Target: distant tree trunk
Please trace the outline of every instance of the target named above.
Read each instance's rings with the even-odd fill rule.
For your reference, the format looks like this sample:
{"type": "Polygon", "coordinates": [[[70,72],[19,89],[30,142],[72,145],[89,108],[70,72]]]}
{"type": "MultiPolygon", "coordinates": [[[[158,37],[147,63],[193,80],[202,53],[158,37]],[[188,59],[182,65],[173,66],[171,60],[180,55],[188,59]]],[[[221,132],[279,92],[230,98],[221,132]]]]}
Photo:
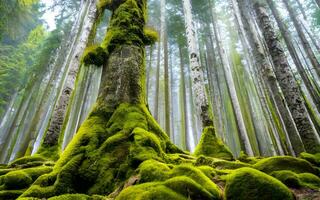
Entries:
{"type": "Polygon", "coordinates": [[[316,3],[319,8],[320,8],[320,0],[315,0],[316,3]]]}
{"type": "Polygon", "coordinates": [[[181,145],[180,145],[182,149],[186,149],[187,140],[186,139],[189,134],[188,128],[189,126],[188,118],[187,103],[186,89],[185,78],[184,65],[182,48],[181,45],[178,45],[180,61],[180,77],[181,75],[180,81],[181,97],[182,99],[181,104],[183,116],[182,115],[182,120],[181,124],[183,125],[182,128],[184,130],[181,130],[181,145]]]}
{"type": "Polygon", "coordinates": [[[149,49],[149,65],[146,70],[147,70],[146,77],[147,81],[146,79],[146,96],[147,100],[149,96],[150,78],[150,72],[152,68],[152,65],[153,61],[152,63],[153,59],[152,61],[153,53],[153,45],[151,45],[149,49]]]}
{"type": "Polygon", "coordinates": [[[199,54],[197,48],[197,44],[195,35],[196,31],[195,30],[194,23],[192,15],[192,8],[190,0],[183,0],[183,4],[185,20],[186,32],[187,37],[188,41],[189,57],[191,69],[192,85],[192,89],[194,93],[196,108],[200,116],[203,128],[207,126],[213,126],[213,119],[210,107],[205,90],[202,69],[199,62],[199,54]]]}
{"type": "Polygon", "coordinates": [[[312,99],[314,102],[316,106],[318,111],[320,111],[320,97],[318,93],[315,89],[308,76],[300,60],[297,52],[293,44],[293,41],[290,36],[290,33],[288,33],[288,29],[285,25],[281,19],[280,14],[276,8],[274,2],[271,0],[267,0],[268,3],[276,20],[276,21],[284,39],[291,56],[298,70],[298,71],[310,94],[312,99]]]}
{"type": "Polygon", "coordinates": [[[313,67],[316,71],[319,76],[320,76],[320,64],[317,59],[303,31],[299,21],[297,18],[297,15],[294,9],[291,7],[290,2],[291,1],[286,0],[282,0],[282,1],[284,4],[289,13],[290,17],[291,21],[292,20],[296,30],[297,30],[298,34],[299,37],[302,43],[302,45],[313,67]]]}
{"type": "Polygon", "coordinates": [[[295,80],[291,71],[287,60],[278,38],[275,33],[273,28],[269,17],[267,12],[265,8],[262,4],[255,0],[254,5],[254,9],[256,13],[260,27],[261,28],[268,47],[271,54],[272,58],[275,68],[275,72],[278,80],[281,87],[289,108],[291,112],[305,147],[306,151],[312,153],[320,152],[320,142],[319,137],[315,131],[314,127],[311,121],[306,108],[304,104],[303,98],[299,92],[299,88],[295,80]]]}
{"type": "Polygon", "coordinates": [[[300,0],[296,0],[297,3],[300,11],[303,16],[304,20],[307,20],[307,16],[304,9],[302,4],[300,0]]]}
{"type": "Polygon", "coordinates": [[[219,31],[216,22],[215,14],[215,10],[214,6],[211,5],[211,1],[209,1],[212,8],[212,21],[214,30],[214,34],[217,41],[217,45],[219,56],[223,65],[225,80],[226,78],[229,93],[231,98],[232,104],[237,122],[238,127],[240,135],[242,145],[244,150],[249,156],[253,156],[254,155],[253,151],[248,135],[245,125],[240,106],[235,87],[230,67],[228,62],[224,54],[224,50],[222,48],[219,31]]]}
{"type": "Polygon", "coordinates": [[[164,65],[164,83],[165,103],[165,130],[168,135],[169,137],[170,135],[170,101],[169,82],[169,72],[168,53],[168,39],[167,34],[166,15],[166,0],[161,0],[161,35],[163,47],[164,65]]]}
{"type": "Polygon", "coordinates": [[[66,78],[65,83],[63,87],[62,93],[55,107],[48,129],[43,142],[42,146],[54,146],[58,144],[58,141],[65,115],[71,95],[75,87],[75,81],[79,70],[81,57],[85,49],[90,41],[90,35],[94,32],[93,28],[98,16],[98,12],[96,4],[96,0],[91,0],[86,18],[84,19],[84,23],[82,28],[81,33],[75,42],[77,42],[75,46],[71,50],[67,60],[65,61],[65,65],[69,66],[69,71],[66,78]]]}
{"type": "MultiPolygon", "coordinates": [[[[158,122],[160,121],[159,114],[159,98],[160,82],[160,68],[161,52],[161,44],[160,39],[158,43],[157,56],[157,60],[156,77],[156,87],[155,96],[154,113],[154,117],[158,122]]],[[[161,38],[161,35],[160,36],[161,38]]]]}

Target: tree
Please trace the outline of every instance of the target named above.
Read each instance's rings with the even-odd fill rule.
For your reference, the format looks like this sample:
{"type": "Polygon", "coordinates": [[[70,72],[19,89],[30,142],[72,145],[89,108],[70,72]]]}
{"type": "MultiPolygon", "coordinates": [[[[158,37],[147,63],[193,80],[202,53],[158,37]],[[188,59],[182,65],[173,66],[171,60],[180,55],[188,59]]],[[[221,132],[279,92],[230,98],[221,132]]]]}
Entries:
{"type": "Polygon", "coordinates": [[[204,85],[203,74],[202,69],[199,62],[199,54],[197,48],[197,44],[195,34],[195,30],[194,23],[192,17],[192,9],[191,5],[190,0],[183,0],[183,4],[185,19],[186,33],[188,41],[189,57],[191,71],[192,81],[192,87],[194,94],[195,102],[197,111],[200,116],[203,128],[209,126],[213,126],[213,118],[212,113],[205,90],[204,85]]]}
{"type": "Polygon", "coordinates": [[[280,86],[281,87],[287,103],[298,130],[307,152],[315,153],[320,151],[320,140],[318,135],[315,131],[314,125],[311,121],[306,108],[304,104],[303,98],[302,98],[297,84],[290,69],[290,67],[279,40],[275,33],[269,17],[264,5],[257,1],[255,1],[253,6],[258,19],[258,22],[263,33],[265,39],[273,61],[275,69],[275,73],[280,86]]]}

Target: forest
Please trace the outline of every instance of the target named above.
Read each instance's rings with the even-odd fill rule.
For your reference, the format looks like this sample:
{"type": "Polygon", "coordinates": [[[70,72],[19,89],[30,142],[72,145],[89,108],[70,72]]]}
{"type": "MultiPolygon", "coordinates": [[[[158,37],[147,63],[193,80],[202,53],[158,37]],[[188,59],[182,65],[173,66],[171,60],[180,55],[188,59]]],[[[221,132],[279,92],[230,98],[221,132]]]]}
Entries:
{"type": "Polygon", "coordinates": [[[320,0],[0,0],[0,200],[229,200],[320,200],[320,0]]]}

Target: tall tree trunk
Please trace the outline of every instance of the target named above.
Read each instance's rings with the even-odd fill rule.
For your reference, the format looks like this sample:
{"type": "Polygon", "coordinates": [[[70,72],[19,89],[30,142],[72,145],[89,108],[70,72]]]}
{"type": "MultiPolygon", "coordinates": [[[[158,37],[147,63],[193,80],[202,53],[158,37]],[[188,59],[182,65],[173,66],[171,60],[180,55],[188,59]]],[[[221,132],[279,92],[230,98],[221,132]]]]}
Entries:
{"type": "Polygon", "coordinates": [[[161,40],[161,36],[160,34],[160,39],[158,43],[157,54],[157,60],[156,77],[156,87],[155,96],[154,113],[154,118],[159,122],[160,122],[159,113],[159,99],[160,83],[160,68],[161,52],[161,44],[160,40],[161,40]]]}
{"type": "Polygon", "coordinates": [[[253,156],[254,154],[248,135],[245,125],[240,106],[235,87],[232,76],[231,70],[228,62],[224,54],[224,50],[222,48],[222,43],[221,43],[219,31],[216,22],[215,14],[215,10],[214,6],[211,5],[211,1],[209,1],[212,8],[212,21],[214,30],[214,34],[217,42],[217,46],[220,59],[223,66],[225,79],[226,79],[229,92],[231,98],[232,104],[237,122],[237,123],[243,148],[243,149],[249,156],[253,156]]]}
{"type": "Polygon", "coordinates": [[[168,53],[168,39],[167,34],[166,15],[166,0],[161,0],[161,37],[163,46],[164,66],[164,81],[165,105],[165,129],[166,133],[170,136],[170,101],[169,82],[169,72],[168,53]]]}
{"type": "Polygon", "coordinates": [[[97,4],[96,6],[97,0],[90,0],[90,4],[89,6],[88,13],[84,19],[84,23],[81,29],[81,34],[76,38],[75,43],[66,60],[65,65],[69,66],[69,71],[67,75],[65,80],[65,84],[63,87],[62,93],[55,107],[49,126],[42,145],[43,147],[52,146],[58,145],[58,141],[61,131],[62,125],[64,120],[71,94],[75,87],[75,81],[79,70],[81,57],[85,49],[90,42],[91,35],[95,32],[94,25],[97,19],[98,15],[97,4]]]}
{"type": "Polygon", "coordinates": [[[180,83],[181,95],[180,95],[182,99],[181,104],[183,116],[182,114],[182,120],[181,124],[183,124],[181,132],[181,145],[180,145],[182,149],[186,149],[187,140],[186,139],[189,134],[189,133],[188,129],[189,125],[188,117],[187,104],[186,88],[185,79],[184,65],[183,56],[182,47],[179,43],[178,47],[179,51],[180,63],[180,74],[181,78],[180,79],[180,83]]]}
{"type": "Polygon", "coordinates": [[[307,16],[304,9],[302,4],[300,0],[295,0],[297,3],[300,11],[303,16],[304,20],[307,20],[307,16]]]}
{"type": "Polygon", "coordinates": [[[288,33],[288,29],[281,19],[280,14],[276,8],[274,2],[271,0],[266,0],[269,5],[275,18],[279,28],[281,32],[286,44],[292,58],[304,83],[310,94],[312,99],[314,102],[316,106],[318,111],[320,111],[320,98],[318,93],[311,82],[305,70],[303,65],[300,60],[297,52],[293,44],[293,41],[290,36],[290,33],[288,33]]]}
{"type": "Polygon", "coordinates": [[[188,42],[189,57],[191,70],[192,84],[192,89],[194,93],[196,108],[200,116],[203,128],[207,126],[213,126],[213,118],[212,113],[207,97],[205,90],[203,76],[203,72],[199,62],[199,54],[197,48],[197,44],[196,40],[194,23],[192,15],[192,8],[190,0],[183,0],[183,4],[185,20],[186,31],[188,42]]]}
{"type": "Polygon", "coordinates": [[[246,32],[247,38],[250,45],[252,54],[254,58],[256,66],[258,67],[258,72],[262,77],[264,81],[269,87],[273,97],[270,97],[275,99],[276,105],[281,115],[282,120],[283,120],[285,125],[286,131],[289,135],[290,140],[294,149],[295,153],[298,154],[304,151],[304,148],[302,142],[295,124],[291,116],[290,112],[287,108],[285,102],[283,98],[280,90],[278,86],[276,78],[271,65],[268,60],[268,58],[262,44],[260,43],[259,35],[256,31],[255,27],[253,25],[253,21],[248,8],[249,5],[246,4],[246,0],[238,0],[239,9],[244,27],[244,31],[246,32]]]}
{"type": "Polygon", "coordinates": [[[147,81],[146,79],[146,90],[147,100],[149,96],[150,78],[150,73],[152,69],[152,65],[153,61],[152,63],[153,59],[152,60],[153,56],[153,45],[151,45],[149,49],[149,64],[146,70],[147,70],[146,77],[147,81]]]}
{"type": "MultiPolygon", "coordinates": [[[[290,4],[291,2],[287,0],[282,0],[282,1],[284,4],[289,13],[290,17],[291,21],[292,20],[296,30],[297,30],[298,34],[299,37],[302,43],[302,45],[313,67],[316,71],[319,76],[320,76],[320,64],[317,59],[306,37],[304,32],[303,31],[299,21],[297,18],[297,15],[295,11],[291,6],[290,4]]],[[[271,0],[269,0],[270,3],[271,0]]]]}
{"type": "Polygon", "coordinates": [[[267,12],[265,8],[262,4],[257,1],[255,1],[253,6],[258,19],[259,24],[261,28],[272,58],[274,65],[277,78],[281,87],[289,108],[292,114],[292,116],[297,126],[297,128],[304,144],[306,151],[312,153],[320,152],[320,140],[311,121],[307,111],[302,97],[299,92],[299,88],[294,78],[289,65],[286,57],[282,48],[279,40],[275,33],[273,28],[269,17],[267,12]]]}

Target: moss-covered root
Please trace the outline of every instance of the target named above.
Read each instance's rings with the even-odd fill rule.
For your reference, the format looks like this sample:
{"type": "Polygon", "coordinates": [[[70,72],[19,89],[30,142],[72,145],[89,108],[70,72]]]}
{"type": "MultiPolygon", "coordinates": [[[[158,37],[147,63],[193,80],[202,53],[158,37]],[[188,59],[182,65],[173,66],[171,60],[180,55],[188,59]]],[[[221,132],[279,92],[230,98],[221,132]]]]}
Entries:
{"type": "Polygon", "coordinates": [[[296,189],[303,188],[307,188],[319,190],[320,188],[320,178],[313,174],[307,173],[302,173],[298,174],[288,170],[283,170],[279,171],[272,172],[271,175],[279,180],[286,185],[291,188],[298,188],[296,189]]]}
{"type": "Polygon", "coordinates": [[[135,170],[143,161],[152,159],[164,162],[166,153],[176,153],[177,148],[170,142],[168,137],[159,127],[148,111],[145,105],[122,104],[113,112],[96,112],[91,114],[81,127],[75,137],[68,146],[61,156],[51,173],[40,177],[21,197],[28,197],[47,198],[59,195],[71,193],[82,193],[90,195],[107,195],[118,189],[123,187],[125,181],[135,173],[135,170]]]}
{"type": "Polygon", "coordinates": [[[54,163],[51,161],[49,161],[38,155],[33,156],[27,156],[16,160],[4,168],[0,169],[0,199],[8,200],[15,199],[19,196],[33,183],[34,183],[37,178],[42,175],[51,172],[53,167],[52,166],[54,163]]]}
{"type": "Polygon", "coordinates": [[[230,199],[230,200],[234,199],[241,200],[293,200],[294,197],[290,190],[282,183],[278,180],[266,174],[254,169],[250,168],[241,168],[232,173],[228,175],[225,190],[225,199],[230,199]]]}
{"type": "Polygon", "coordinates": [[[122,191],[116,199],[119,200],[133,200],[137,199],[156,200],[170,199],[175,200],[200,199],[202,200],[223,199],[219,188],[210,180],[211,174],[206,174],[200,169],[189,164],[175,165],[169,165],[153,160],[147,160],[140,165],[139,170],[139,185],[129,187],[122,191]]]}
{"type": "Polygon", "coordinates": [[[210,157],[219,158],[227,160],[234,160],[233,156],[229,148],[224,144],[222,140],[217,137],[215,133],[214,127],[205,127],[205,128],[202,134],[200,141],[195,150],[194,155],[198,156],[202,155],[210,157]]]}

